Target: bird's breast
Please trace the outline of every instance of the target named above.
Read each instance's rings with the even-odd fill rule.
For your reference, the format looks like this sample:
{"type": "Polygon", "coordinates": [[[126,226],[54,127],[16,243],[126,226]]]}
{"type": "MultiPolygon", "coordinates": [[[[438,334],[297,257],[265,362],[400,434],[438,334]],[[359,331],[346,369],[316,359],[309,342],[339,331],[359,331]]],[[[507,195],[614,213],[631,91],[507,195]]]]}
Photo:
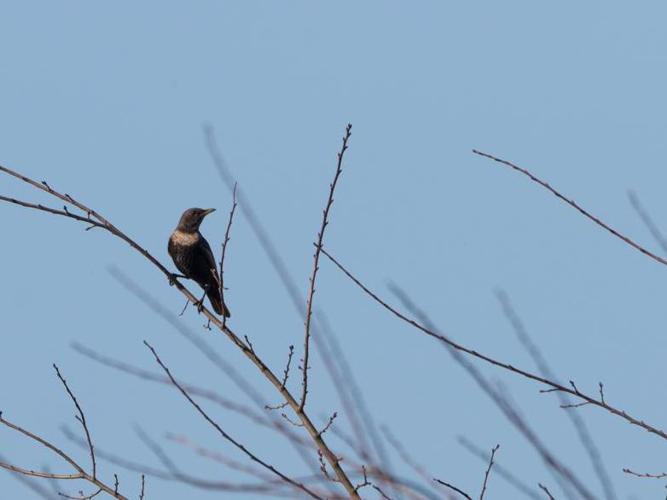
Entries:
{"type": "Polygon", "coordinates": [[[189,246],[198,243],[199,239],[199,233],[188,233],[177,230],[172,233],[170,240],[176,245],[179,246],[189,246]]]}

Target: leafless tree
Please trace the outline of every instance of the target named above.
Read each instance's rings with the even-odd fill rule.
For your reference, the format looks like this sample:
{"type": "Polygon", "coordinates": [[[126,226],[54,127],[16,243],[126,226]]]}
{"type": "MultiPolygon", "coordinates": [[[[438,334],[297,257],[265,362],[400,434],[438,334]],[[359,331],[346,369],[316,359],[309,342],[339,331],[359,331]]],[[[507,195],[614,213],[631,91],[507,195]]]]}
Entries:
{"type": "MultiPolygon", "coordinates": [[[[535,362],[536,370],[520,367],[457,341],[442,333],[406,292],[395,283],[389,288],[401,305],[394,305],[343,263],[325,243],[325,231],[332,219],[334,196],[341,177],[353,130],[350,124],[345,129],[315,240],[312,268],[304,296],[241,189],[222,158],[211,127],[204,132],[215,167],[233,196],[221,252],[219,275],[223,276],[237,205],[266,252],[304,325],[302,351],[285,345],[285,363],[271,368],[256,350],[249,336],[234,328],[203,306],[200,313],[218,336],[203,340],[200,332],[192,332],[177,315],[165,309],[152,294],[115,268],[111,273],[137,299],[164,318],[249,397],[254,406],[240,404],[194,381],[185,381],[158,348],[143,341],[154,365],[153,370],[110,357],[77,343],[72,348],[97,363],[147,382],[173,387],[201,421],[238,452],[238,457],[219,452],[212,443],[200,444],[181,431],[164,436],[170,442],[243,475],[252,477],[252,481],[217,480],[183,470],[155,439],[139,427],[136,434],[162,464],[160,469],[97,447],[92,435],[105,422],[90,423],[84,412],[85,402],[81,402],[56,365],[55,373],[76,410],[83,438],[66,428],[67,442],[87,450],[90,464],[84,466],[60,445],[0,414],[0,423],[57,455],[72,470],[59,472],[17,465],[8,458],[0,458],[0,464],[45,499],[51,494],[37,479],[52,481],[59,496],[84,500],[103,494],[114,498],[150,498],[150,481],[174,481],[202,490],[284,497],[337,498],[371,496],[382,498],[474,498],[435,464],[428,471],[387,427],[378,427],[348,362],[325,317],[314,309],[318,272],[323,262],[328,262],[369,298],[416,334],[428,337],[458,363],[540,458],[565,498],[616,499],[614,476],[605,467],[601,454],[578,411],[587,405],[664,440],[667,434],[657,423],[650,422],[606,400],[602,381],[596,394],[583,391],[571,380],[561,382],[527,331],[505,293],[498,293],[501,305],[523,347],[535,362]],[[519,405],[502,385],[494,384],[479,368],[485,366],[531,382],[542,393],[555,393],[573,425],[596,474],[602,495],[546,445],[535,425],[523,416],[519,405]],[[283,464],[275,463],[231,434],[198,400],[205,400],[245,419],[249,425],[271,430],[298,453],[308,471],[296,477],[284,471],[283,464]],[[227,339],[272,387],[278,403],[268,404],[230,363],[220,358],[208,343],[227,339]],[[335,388],[342,408],[315,419],[307,406],[312,369],[325,373],[335,388]],[[140,491],[126,491],[115,472],[119,468],[136,473],[141,481],[140,491]],[[88,491],[73,495],[63,492],[60,485],[67,481],[87,483],[88,491]],[[300,398],[290,390],[290,375],[296,365],[300,373],[300,398]],[[391,464],[389,448],[402,460],[400,469],[391,464]],[[311,355],[311,339],[323,364],[319,365],[311,355]],[[339,424],[344,418],[349,430],[339,424]]],[[[156,257],[88,203],[2,165],[0,171],[64,204],[61,209],[0,194],[1,201],[77,221],[126,242],[166,278],[165,284],[171,285],[193,305],[198,298],[156,257]]],[[[511,484],[521,496],[532,498],[556,498],[542,478],[518,478],[511,465],[497,463],[498,444],[487,454],[462,436],[461,444],[487,464],[480,468],[479,499],[492,498],[495,475],[511,484]]],[[[475,149],[474,153],[517,171],[620,240],[663,266],[667,260],[632,240],[523,167],[475,149]]],[[[632,205],[664,250],[664,238],[635,194],[631,194],[632,205]]],[[[659,480],[667,477],[664,472],[648,473],[623,469],[625,475],[659,480]]]]}

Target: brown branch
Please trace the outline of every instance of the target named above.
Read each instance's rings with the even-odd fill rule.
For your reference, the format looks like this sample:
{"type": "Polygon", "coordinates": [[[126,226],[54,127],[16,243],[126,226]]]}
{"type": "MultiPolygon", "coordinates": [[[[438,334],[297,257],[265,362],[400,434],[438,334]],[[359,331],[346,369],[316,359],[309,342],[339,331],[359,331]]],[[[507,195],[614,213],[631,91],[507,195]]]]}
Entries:
{"type": "Polygon", "coordinates": [[[188,401],[202,416],[210,424],[219,432],[221,436],[247,455],[251,460],[259,464],[293,486],[303,491],[313,498],[322,499],[302,484],[293,480],[276,469],[276,468],[259,458],[251,452],[242,444],[237,441],[228,434],[197,404],[183,387],[178,383],[169,370],[162,361],[153,347],[148,342],[144,341],[144,343],[150,350],[155,358],[156,362],[160,365],[172,382],[179,390],[188,401]]]}
{"type": "Polygon", "coordinates": [[[663,265],[667,265],[667,260],[648,250],[631,239],[616,230],[583,208],[575,201],[565,196],[544,181],[535,176],[529,171],[510,162],[480,151],[472,149],[472,153],[490,159],[507,166],[518,172],[526,176],[532,181],[545,188],[558,198],[574,208],[596,224],[648,257],[663,265]]]}
{"type": "MultiPolygon", "coordinates": [[[[226,409],[245,417],[255,424],[274,430],[289,440],[301,457],[305,459],[310,457],[307,453],[311,446],[311,442],[302,437],[286,426],[280,418],[268,418],[249,407],[226,398],[213,391],[180,381],[181,385],[192,395],[204,398],[226,409]]],[[[106,366],[140,379],[172,386],[170,379],[166,376],[154,373],[109,357],[104,356],[89,348],[75,342],[71,345],[74,350],[94,361],[106,366]]],[[[310,465],[309,461],[305,460],[306,465],[310,465]]],[[[316,468],[313,473],[320,469],[316,468]]],[[[283,403],[282,407],[288,404],[283,403]]]]}
{"type": "Polygon", "coordinates": [[[603,409],[625,420],[631,424],[640,427],[649,432],[667,440],[667,433],[658,428],[632,416],[623,410],[619,409],[580,391],[563,385],[559,383],[518,368],[510,364],[499,361],[475,350],[466,347],[453,341],[446,336],[436,333],[404,315],[384,301],[367,287],[330,254],[323,248],[322,253],[340,270],[352,281],[376,302],[397,317],[425,334],[442,342],[452,348],[500,368],[551,387],[550,391],[560,391],[579,398],[593,405],[603,409]]]}
{"type": "Polygon", "coordinates": [[[348,124],[343,138],[341,150],[337,155],[337,162],[335,175],[331,184],[327,201],[323,214],[321,226],[317,238],[316,248],[313,258],[313,266],[307,296],[305,324],[304,347],[304,355],[302,369],[303,374],[302,391],[300,406],[300,411],[305,407],[308,391],[309,347],[310,343],[312,308],[317,274],[319,267],[319,260],[324,238],[325,230],[328,224],[328,218],[330,210],[334,200],[334,192],[339,178],[342,172],[342,163],[344,155],[348,147],[348,142],[350,138],[352,125],[348,124]]]}
{"type": "MultiPolygon", "coordinates": [[[[250,200],[243,191],[239,190],[238,195],[241,212],[245,217],[251,230],[252,230],[284,287],[291,302],[300,317],[304,317],[305,311],[303,298],[295,280],[291,275],[283,259],[272,240],[269,233],[261,222],[250,200]]],[[[214,130],[210,124],[206,124],[204,128],[205,142],[215,168],[220,177],[230,192],[236,184],[236,179],[228,163],[225,159],[216,141],[214,130]]],[[[362,411],[367,415],[362,421],[367,424],[374,444],[378,445],[378,452],[381,456],[382,463],[389,464],[382,452],[382,441],[378,438],[371,418],[367,411],[362,406],[362,411]]],[[[356,385],[352,384],[351,392],[357,402],[363,403],[356,385]]],[[[319,335],[314,335],[315,342],[321,339],[319,335]]],[[[343,359],[336,357],[337,361],[345,361],[343,359]]],[[[354,382],[353,378],[349,378],[350,382],[354,382]]],[[[338,347],[332,343],[332,347],[338,347]]]]}
{"type": "MultiPolygon", "coordinates": [[[[245,345],[241,339],[214,314],[209,311],[206,307],[202,307],[201,313],[236,345],[251,362],[260,370],[263,375],[278,391],[290,405],[304,425],[311,438],[330,464],[340,482],[352,498],[359,498],[353,485],[340,465],[338,457],[330,450],[314,425],[299,403],[286,388],[281,387],[281,381],[260,358],[245,345]]],[[[46,184],[40,184],[6,167],[0,166],[0,170],[58,198],[78,208],[99,222],[109,232],[123,240],[140,253],[161,271],[169,281],[189,300],[194,303],[198,300],[187,288],[176,279],[171,272],[146,250],[103,217],[97,212],[75,200],[70,195],[59,193],[46,184]]]]}
{"type": "Polygon", "coordinates": [[[495,454],[499,448],[499,443],[491,450],[491,454],[488,467],[486,471],[480,496],[480,500],[483,500],[487,487],[488,478],[492,467],[493,467],[495,454]]]}
{"type": "MultiPolygon", "coordinates": [[[[44,483],[38,479],[34,479],[28,475],[25,475],[21,473],[12,473],[11,476],[16,480],[21,483],[41,497],[47,500],[53,500],[54,492],[57,494],[57,480],[49,478],[51,485],[56,485],[56,489],[53,492],[41,485],[44,483]]],[[[0,462],[9,465],[4,456],[0,454],[0,462]]],[[[46,466],[43,471],[50,472],[46,466]]]]}

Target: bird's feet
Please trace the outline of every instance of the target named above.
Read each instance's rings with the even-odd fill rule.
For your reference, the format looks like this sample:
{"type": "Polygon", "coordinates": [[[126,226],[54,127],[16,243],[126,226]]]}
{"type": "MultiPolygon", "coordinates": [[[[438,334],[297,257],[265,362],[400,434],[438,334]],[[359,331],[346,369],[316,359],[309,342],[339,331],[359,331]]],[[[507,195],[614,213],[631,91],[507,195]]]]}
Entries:
{"type": "Polygon", "coordinates": [[[170,273],[168,279],[169,281],[169,285],[172,286],[175,284],[175,280],[179,278],[187,279],[187,277],[181,274],[170,273]]]}
{"type": "Polygon", "coordinates": [[[204,305],[204,300],[206,296],[206,291],[198,301],[194,302],[194,304],[197,308],[198,313],[200,313],[203,311],[204,305]]]}

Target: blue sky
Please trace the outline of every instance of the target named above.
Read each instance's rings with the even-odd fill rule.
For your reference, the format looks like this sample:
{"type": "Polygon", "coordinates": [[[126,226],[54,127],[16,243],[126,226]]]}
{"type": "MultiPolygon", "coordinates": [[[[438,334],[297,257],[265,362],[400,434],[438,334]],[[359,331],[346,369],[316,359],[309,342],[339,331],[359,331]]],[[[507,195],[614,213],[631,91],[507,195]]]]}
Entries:
{"type": "MultiPolygon", "coordinates": [[[[202,125],[212,123],[223,155],[305,295],[315,238],[345,123],[353,123],[353,134],[326,238],[327,247],[368,284],[399,305],[386,286],[395,281],[455,340],[517,365],[533,368],[501,312],[493,290],[504,288],[558,376],[594,393],[602,380],[609,401],[658,426],[664,421],[665,269],[609,235],[519,175],[470,153],[475,147],[525,166],[625,233],[652,248],[656,246],[627,201],[627,189],[634,189],[659,223],[664,220],[667,89],[665,7],[663,2],[356,2],[245,2],[0,2],[0,162],[81,198],[167,263],[166,241],[182,210],[191,206],[218,207],[201,228],[218,252],[231,200],[206,150],[202,125]]],[[[75,427],[72,408],[50,366],[56,361],[81,401],[98,447],[155,466],[160,464],[133,431],[136,423],[162,443],[183,469],[217,479],[246,480],[163,438],[169,431],[234,455],[173,388],[157,387],[100,366],[71,350],[72,340],[149,370],[158,369],[141,340],[148,339],[176,375],[244,402],[244,396],[166,323],[130,294],[107,271],[114,265],[145,287],[168,309],[178,314],[183,301],[158,272],[122,242],[69,221],[3,204],[0,213],[4,233],[0,328],[0,408],[8,417],[61,444],[84,461],[87,455],[63,438],[60,425],[75,427]]],[[[534,486],[540,481],[565,498],[534,452],[442,348],[381,310],[328,263],[323,262],[314,304],[327,315],[377,422],[387,425],[431,473],[477,495],[486,465],[456,444],[462,434],[487,450],[499,442],[498,462],[534,486]]],[[[304,326],[242,213],[235,222],[225,275],[234,328],[248,335],[269,366],[282,371],[289,344],[301,347],[304,326]]],[[[619,498],[656,498],[665,493],[662,482],[628,477],[621,468],[662,473],[664,452],[661,440],[597,409],[578,409],[593,433],[619,498]]],[[[483,373],[505,385],[529,421],[560,458],[576,470],[598,496],[601,491],[582,448],[556,400],[540,393],[537,385],[480,364],[483,373]]],[[[302,464],[281,439],[260,431],[234,414],[209,406],[228,432],[292,475],[305,473],[302,464]]],[[[270,402],[277,402],[272,389],[225,339],[202,330],[201,321],[190,309],[180,321],[202,336],[270,402]]],[[[3,429],[1,453],[20,465],[66,471],[66,465],[3,429]]],[[[319,358],[314,358],[310,409],[317,418],[343,411],[319,358]]],[[[216,494],[147,478],[148,498],[213,498],[216,494]]],[[[0,176],[0,194],[35,201],[50,201],[12,179],[0,176]]],[[[33,498],[31,491],[5,473],[0,476],[1,498],[33,498]]],[[[137,489],[137,475],[101,462],[106,478],[117,472],[129,493],[137,489]]],[[[515,498],[515,490],[494,475],[486,498],[515,498]]],[[[393,466],[409,477],[412,472],[393,456],[393,466]]]]}

